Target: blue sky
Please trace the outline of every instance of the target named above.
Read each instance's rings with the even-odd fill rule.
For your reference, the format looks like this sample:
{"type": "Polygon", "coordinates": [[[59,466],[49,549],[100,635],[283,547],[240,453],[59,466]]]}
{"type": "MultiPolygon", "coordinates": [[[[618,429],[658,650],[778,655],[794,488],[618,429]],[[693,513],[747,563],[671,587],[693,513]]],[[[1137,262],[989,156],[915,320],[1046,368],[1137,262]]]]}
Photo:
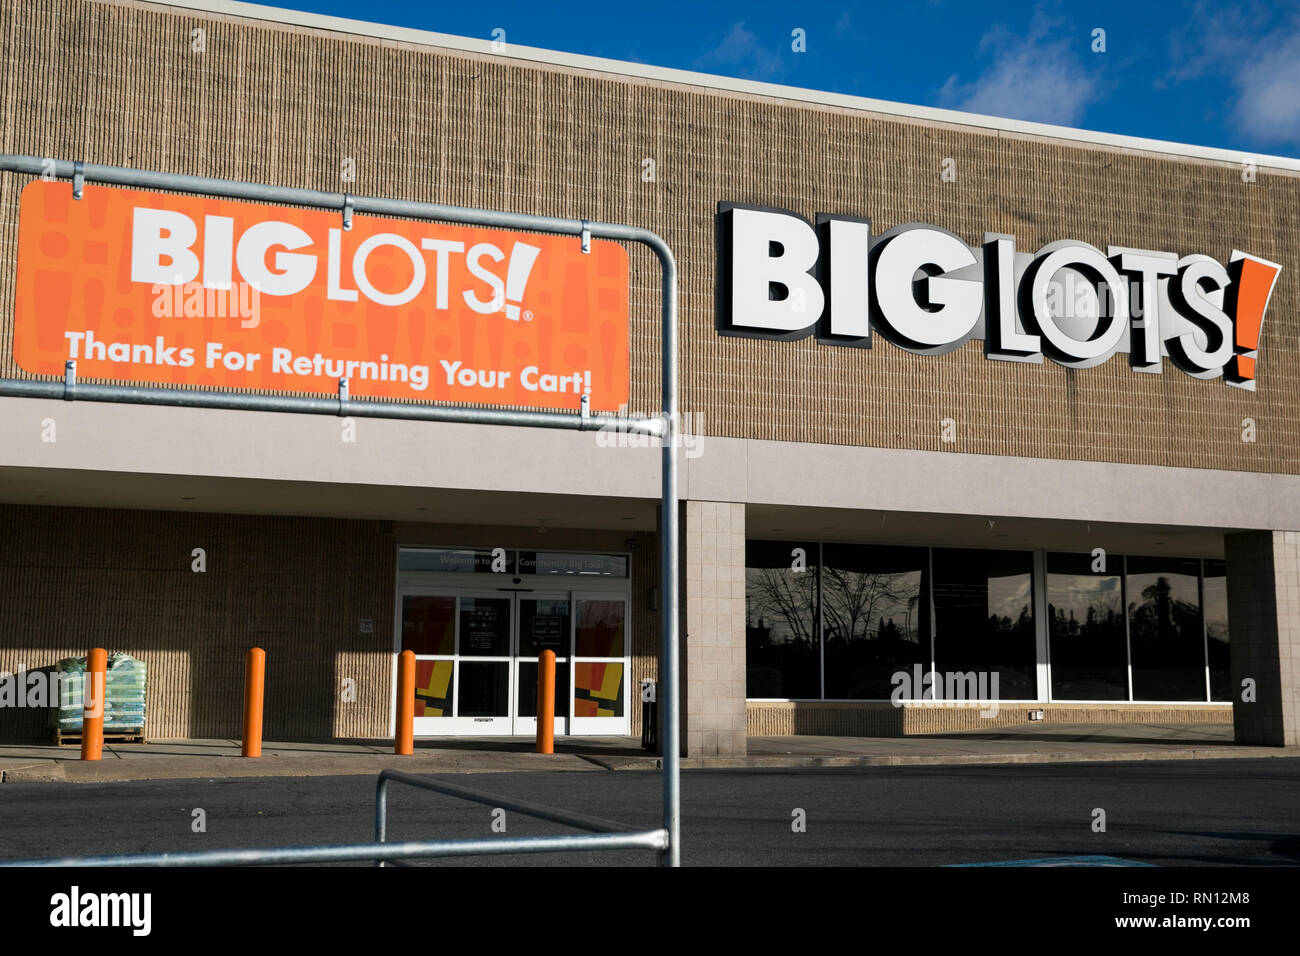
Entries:
{"type": "Polygon", "coordinates": [[[945,107],[1095,130],[1286,156],[1300,156],[1300,4],[1289,2],[1206,3],[1202,0],[1003,3],[950,0],[910,0],[885,4],[837,4],[769,2],[699,4],[666,0],[598,4],[534,0],[530,3],[414,3],[395,0],[272,0],[271,5],[486,39],[499,27],[511,43],[924,105],[945,107]],[[791,49],[794,29],[805,31],[806,52],[791,49]],[[1105,52],[1093,52],[1095,30],[1104,30],[1105,52]]]}

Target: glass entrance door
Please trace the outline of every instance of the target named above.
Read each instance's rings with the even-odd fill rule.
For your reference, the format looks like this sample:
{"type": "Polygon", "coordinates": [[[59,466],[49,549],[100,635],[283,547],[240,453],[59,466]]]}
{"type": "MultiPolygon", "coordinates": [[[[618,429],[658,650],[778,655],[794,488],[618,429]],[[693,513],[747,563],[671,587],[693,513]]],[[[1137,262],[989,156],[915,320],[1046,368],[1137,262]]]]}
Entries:
{"type": "Polygon", "coordinates": [[[573,601],[569,592],[526,593],[408,587],[401,592],[398,651],[410,649],[416,653],[415,736],[536,734],[538,659],[544,649],[556,653],[555,734],[568,734],[573,704],[572,651],[574,642],[573,601]]]}

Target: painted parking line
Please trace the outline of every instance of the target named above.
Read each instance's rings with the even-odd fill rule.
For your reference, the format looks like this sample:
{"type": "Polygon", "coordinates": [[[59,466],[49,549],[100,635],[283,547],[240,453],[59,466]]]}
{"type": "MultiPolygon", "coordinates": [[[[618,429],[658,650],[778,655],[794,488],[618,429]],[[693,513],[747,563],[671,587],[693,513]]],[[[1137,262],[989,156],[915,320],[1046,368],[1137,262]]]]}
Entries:
{"type": "Polygon", "coordinates": [[[1155,865],[1104,855],[1082,855],[1076,856],[1025,859],[1019,860],[947,865],[954,867],[1084,867],[1090,866],[1107,867],[1146,867],[1155,865]]]}

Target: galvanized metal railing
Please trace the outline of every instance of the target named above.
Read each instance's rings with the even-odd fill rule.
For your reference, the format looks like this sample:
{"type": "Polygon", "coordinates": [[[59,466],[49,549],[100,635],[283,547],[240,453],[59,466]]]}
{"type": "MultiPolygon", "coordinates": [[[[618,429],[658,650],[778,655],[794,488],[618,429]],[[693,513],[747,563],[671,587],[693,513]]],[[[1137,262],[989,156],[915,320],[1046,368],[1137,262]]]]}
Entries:
{"type": "MultiPolygon", "coordinates": [[[[389,769],[380,772],[377,783],[375,836],[376,844],[385,844],[387,825],[387,788],[390,781],[396,782],[477,803],[588,831],[592,834],[607,834],[607,839],[595,840],[586,835],[538,838],[518,838],[526,846],[530,841],[547,840],[553,849],[582,850],[627,849],[644,849],[651,846],[662,851],[667,846],[668,834],[663,828],[650,831],[629,831],[624,825],[587,814],[579,814],[547,808],[530,802],[508,797],[491,795],[449,783],[389,769]]],[[[384,866],[384,859],[376,859],[376,866],[384,866]]]]}
{"type": "MultiPolygon", "coordinates": [[[[660,863],[673,867],[680,864],[680,745],[679,728],[677,432],[679,426],[677,332],[677,266],[671,249],[657,233],[635,226],[494,211],[243,182],[13,154],[0,154],[0,171],[71,180],[74,195],[80,198],[90,182],[339,210],[345,218],[357,213],[469,224],[577,236],[586,245],[591,237],[638,243],[652,249],[660,264],[662,306],[661,417],[644,419],[588,414],[585,401],[580,414],[390,403],[348,398],[344,379],[336,398],[224,393],[208,391],[76,383],[74,364],[63,381],[0,379],[0,397],[86,401],[296,413],[587,430],[613,428],[654,435],[661,441],[661,684],[663,691],[663,819],[667,845],[660,847],[646,836],[644,846],[660,849],[660,863]]],[[[401,856],[477,853],[543,852],[571,848],[568,841],[584,839],[584,848],[615,848],[626,837],[594,834],[583,837],[540,837],[520,850],[521,841],[477,841],[390,845],[426,848],[422,854],[384,852],[382,856],[349,855],[362,847],[325,847],[314,850],[318,855],[293,862],[321,862],[357,859],[395,859],[401,856]],[[476,847],[458,852],[452,846],[476,847]]],[[[245,851],[160,855],[157,863],[139,862],[150,857],[119,857],[120,865],[221,865],[256,862],[250,855],[305,851],[245,851]]]]}
{"type": "Polygon", "coordinates": [[[665,828],[646,831],[629,831],[624,825],[593,816],[551,809],[523,800],[491,794],[386,768],[379,774],[376,791],[375,843],[120,855],[109,855],[0,861],[0,867],[183,867],[336,863],[374,860],[377,866],[409,859],[480,855],[617,850],[655,850],[662,856],[669,848],[669,834],[665,828]],[[386,842],[387,816],[387,785],[392,781],[588,831],[581,834],[533,837],[506,837],[472,840],[459,840],[386,842]]]}

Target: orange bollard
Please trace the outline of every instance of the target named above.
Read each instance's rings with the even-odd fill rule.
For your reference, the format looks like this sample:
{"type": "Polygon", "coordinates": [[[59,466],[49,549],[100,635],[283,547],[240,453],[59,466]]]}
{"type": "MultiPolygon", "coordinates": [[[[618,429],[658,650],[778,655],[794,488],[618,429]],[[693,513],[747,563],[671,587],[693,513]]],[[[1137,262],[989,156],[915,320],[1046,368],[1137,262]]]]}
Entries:
{"type": "Polygon", "coordinates": [[[101,647],[89,650],[83,681],[83,714],[81,759],[95,761],[102,760],[104,711],[105,707],[107,651],[101,647]]]}
{"type": "Polygon", "coordinates": [[[556,655],[552,650],[544,650],[538,660],[537,725],[536,752],[542,754],[554,754],[554,721],[555,701],[556,655]]]}
{"type": "Polygon", "coordinates": [[[413,755],[413,723],[414,717],[416,661],[414,651],[406,650],[399,655],[397,689],[397,722],[395,738],[395,755],[413,755]]]}
{"type": "Polygon", "coordinates": [[[262,648],[254,647],[247,652],[246,663],[242,757],[256,758],[261,756],[264,694],[265,664],[266,654],[262,648]]]}

